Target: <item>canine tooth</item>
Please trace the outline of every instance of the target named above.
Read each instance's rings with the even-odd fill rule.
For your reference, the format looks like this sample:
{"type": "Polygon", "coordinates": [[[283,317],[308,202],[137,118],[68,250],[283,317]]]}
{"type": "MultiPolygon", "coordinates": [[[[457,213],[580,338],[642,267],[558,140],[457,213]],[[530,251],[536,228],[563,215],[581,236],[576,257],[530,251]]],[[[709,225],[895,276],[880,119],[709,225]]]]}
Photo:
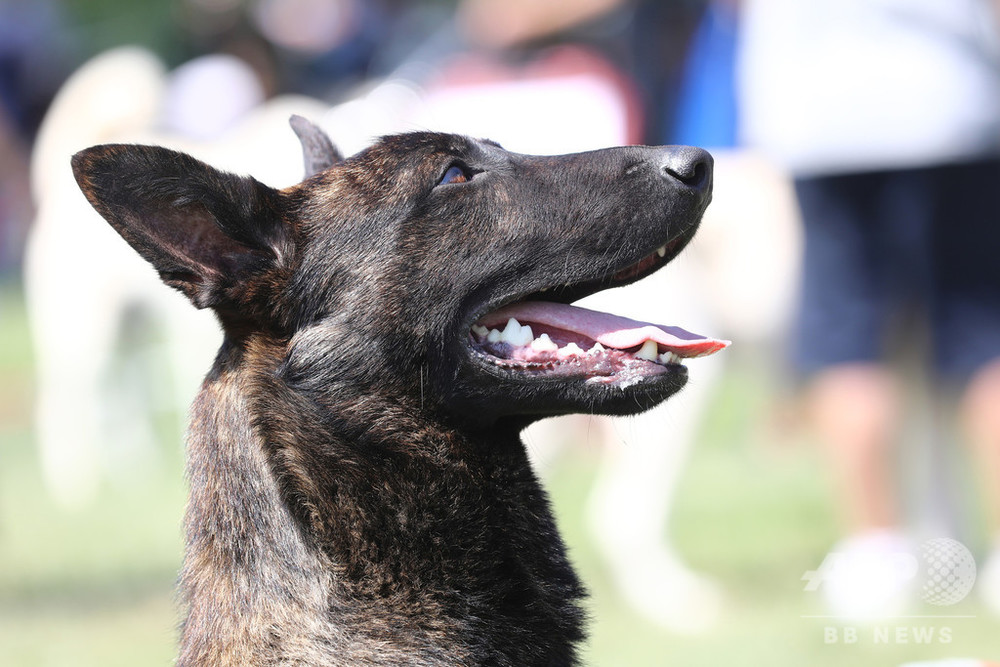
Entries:
{"type": "Polygon", "coordinates": [[[549,352],[558,350],[558,346],[553,342],[547,334],[541,333],[539,337],[531,341],[530,346],[533,351],[544,352],[549,351],[549,352]]]}
{"type": "Polygon", "coordinates": [[[583,354],[583,350],[574,342],[570,342],[559,350],[566,355],[579,355],[583,354]]]}
{"type": "Polygon", "coordinates": [[[658,354],[658,347],[656,342],[652,340],[646,340],[638,351],[633,355],[637,358],[653,361],[657,360],[658,354]]]}
{"type": "Polygon", "coordinates": [[[502,335],[500,331],[496,329],[489,330],[487,337],[487,341],[492,343],[496,343],[501,341],[502,335]]]}
{"type": "Polygon", "coordinates": [[[595,354],[600,353],[605,351],[605,347],[598,342],[595,342],[591,349],[588,352],[588,354],[595,354]]]}
{"type": "Polygon", "coordinates": [[[661,259],[665,256],[667,248],[666,244],[656,249],[656,253],[661,259]]]}
{"type": "Polygon", "coordinates": [[[671,351],[668,351],[659,356],[660,362],[666,365],[673,364],[681,364],[682,360],[679,355],[671,351]]]}
{"type": "Polygon", "coordinates": [[[476,336],[480,338],[486,338],[489,333],[489,329],[483,326],[479,325],[473,325],[471,329],[476,336]]]}

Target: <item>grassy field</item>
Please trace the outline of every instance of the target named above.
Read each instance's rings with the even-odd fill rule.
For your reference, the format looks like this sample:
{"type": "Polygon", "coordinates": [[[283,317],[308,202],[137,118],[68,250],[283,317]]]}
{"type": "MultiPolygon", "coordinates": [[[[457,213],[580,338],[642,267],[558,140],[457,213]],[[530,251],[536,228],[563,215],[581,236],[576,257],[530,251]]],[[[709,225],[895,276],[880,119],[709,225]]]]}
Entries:
{"type": "MultiPolygon", "coordinates": [[[[818,566],[836,535],[832,503],[819,458],[804,444],[773,445],[764,434],[770,399],[760,368],[736,355],[681,483],[680,497],[671,529],[674,540],[690,563],[723,583],[727,596],[726,613],[716,628],[704,635],[679,637],[652,626],[631,613],[615,592],[584,531],[582,508],[599,460],[590,451],[561,459],[548,482],[572,556],[592,591],[593,634],[587,650],[587,664],[597,666],[683,665],[687,666],[764,665],[770,667],[899,665],[907,661],[953,656],[1000,657],[999,623],[970,599],[956,607],[915,609],[914,614],[949,614],[947,619],[893,619],[880,627],[889,629],[891,641],[877,642],[871,628],[857,627],[857,641],[828,643],[829,628],[844,624],[806,617],[823,613],[815,597],[802,591],[801,574],[818,566]],[[931,628],[935,639],[922,642],[912,628],[931,628]]],[[[165,448],[161,464],[126,483],[106,485],[93,508],[70,514],[59,511],[43,493],[31,429],[32,364],[23,306],[15,285],[0,288],[0,665],[22,667],[163,665],[171,663],[177,618],[171,591],[180,559],[182,506],[185,493],[179,446],[165,448]]]]}

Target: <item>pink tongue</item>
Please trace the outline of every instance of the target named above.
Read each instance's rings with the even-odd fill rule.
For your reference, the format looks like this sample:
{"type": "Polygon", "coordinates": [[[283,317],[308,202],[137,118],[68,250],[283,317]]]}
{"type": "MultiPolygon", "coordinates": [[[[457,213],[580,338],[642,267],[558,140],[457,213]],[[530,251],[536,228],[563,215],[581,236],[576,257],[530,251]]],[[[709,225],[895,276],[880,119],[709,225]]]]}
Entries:
{"type": "Polygon", "coordinates": [[[600,343],[606,347],[625,349],[643,344],[647,340],[651,340],[682,356],[702,356],[716,352],[728,346],[731,342],[706,337],[672,326],[661,326],[570,305],[538,301],[528,301],[508,305],[483,317],[477,324],[491,328],[501,328],[511,318],[517,319],[522,325],[533,322],[576,333],[600,343]]]}

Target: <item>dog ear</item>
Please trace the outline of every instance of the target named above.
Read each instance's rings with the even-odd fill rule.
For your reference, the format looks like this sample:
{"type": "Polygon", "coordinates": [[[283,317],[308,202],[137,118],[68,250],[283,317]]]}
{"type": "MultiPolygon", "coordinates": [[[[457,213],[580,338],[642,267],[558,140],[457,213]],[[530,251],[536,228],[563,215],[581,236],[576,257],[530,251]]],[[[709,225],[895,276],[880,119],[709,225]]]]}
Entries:
{"type": "Polygon", "coordinates": [[[302,144],[305,167],[305,178],[308,178],[342,161],[343,157],[334,145],[328,135],[316,125],[302,116],[292,115],[289,122],[302,144]]]}
{"type": "Polygon", "coordinates": [[[238,306],[247,298],[253,277],[288,264],[292,250],[291,233],[281,216],[282,194],[250,178],[222,172],[190,156],[161,147],[133,145],[102,145],[83,150],[71,158],[75,179],[92,205],[141,256],[151,263],[165,283],[184,292],[198,308],[238,306]]]}

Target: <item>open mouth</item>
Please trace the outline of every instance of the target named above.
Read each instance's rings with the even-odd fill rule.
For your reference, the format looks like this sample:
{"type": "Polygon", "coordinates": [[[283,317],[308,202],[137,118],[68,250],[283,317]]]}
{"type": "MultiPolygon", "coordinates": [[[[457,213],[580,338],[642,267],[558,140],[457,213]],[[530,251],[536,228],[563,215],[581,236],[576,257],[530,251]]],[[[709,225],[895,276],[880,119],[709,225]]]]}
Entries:
{"type": "Polygon", "coordinates": [[[573,300],[602,289],[623,285],[649,274],[669,262],[685,243],[683,239],[662,246],[649,255],[604,279],[581,285],[548,289],[522,297],[482,316],[472,326],[469,334],[471,348],[483,362],[516,373],[539,377],[581,378],[590,383],[629,386],[646,378],[682,369],[684,360],[713,354],[728,346],[730,342],[696,334],[675,326],[653,324],[570,305],[559,297],[568,295],[573,300]],[[551,296],[557,300],[544,300],[551,296]]]}

